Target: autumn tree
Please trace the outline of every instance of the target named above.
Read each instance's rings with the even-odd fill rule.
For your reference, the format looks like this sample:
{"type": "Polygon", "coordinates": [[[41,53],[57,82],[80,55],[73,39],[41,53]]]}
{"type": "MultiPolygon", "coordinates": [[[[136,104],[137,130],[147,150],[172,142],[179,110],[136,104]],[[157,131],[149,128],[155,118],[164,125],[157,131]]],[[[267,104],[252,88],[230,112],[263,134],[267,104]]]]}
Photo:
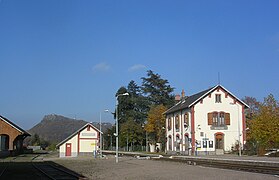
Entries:
{"type": "Polygon", "coordinates": [[[259,108],[259,112],[254,118],[253,116],[251,127],[251,136],[257,141],[260,146],[262,150],[270,148],[279,148],[279,106],[278,102],[271,93],[270,95],[264,99],[264,102],[260,104],[259,108]]]}
{"type": "Polygon", "coordinates": [[[147,125],[146,123],[145,129],[149,134],[149,138],[152,143],[161,142],[159,143],[164,143],[165,141],[165,128],[164,130],[165,122],[165,115],[162,113],[166,112],[167,108],[163,105],[162,104],[160,105],[153,105],[150,110],[148,114],[147,121],[147,125]]]}
{"type": "Polygon", "coordinates": [[[246,122],[246,129],[247,127],[246,134],[246,138],[245,149],[247,154],[250,155],[256,155],[258,152],[258,144],[256,139],[252,135],[251,127],[254,120],[252,119],[259,114],[260,108],[260,103],[257,99],[253,97],[246,96],[242,99],[249,107],[250,108],[245,110],[246,122]]]}

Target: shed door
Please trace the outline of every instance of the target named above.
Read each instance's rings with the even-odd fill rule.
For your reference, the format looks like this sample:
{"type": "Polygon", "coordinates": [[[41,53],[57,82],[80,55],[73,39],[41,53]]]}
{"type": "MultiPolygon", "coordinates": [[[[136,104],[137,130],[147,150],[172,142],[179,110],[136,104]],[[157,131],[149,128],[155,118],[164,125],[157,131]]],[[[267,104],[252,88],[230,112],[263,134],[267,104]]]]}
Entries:
{"type": "Polygon", "coordinates": [[[71,143],[66,143],[66,156],[71,156],[71,143]]]}

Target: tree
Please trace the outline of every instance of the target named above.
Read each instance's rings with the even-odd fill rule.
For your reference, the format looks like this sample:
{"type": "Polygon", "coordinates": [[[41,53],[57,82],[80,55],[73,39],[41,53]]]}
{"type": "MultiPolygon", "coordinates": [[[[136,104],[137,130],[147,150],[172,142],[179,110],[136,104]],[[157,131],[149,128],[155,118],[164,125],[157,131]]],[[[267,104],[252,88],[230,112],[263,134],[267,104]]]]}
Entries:
{"type": "Polygon", "coordinates": [[[250,134],[252,133],[251,128],[252,124],[254,120],[253,119],[255,116],[259,114],[260,108],[260,103],[257,99],[253,97],[245,96],[244,99],[242,99],[249,107],[250,108],[245,110],[246,120],[246,127],[247,129],[246,134],[246,138],[245,149],[248,155],[256,155],[258,152],[258,144],[256,139],[250,134]]]}
{"type": "Polygon", "coordinates": [[[131,107],[131,108],[128,112],[128,116],[131,117],[136,122],[141,125],[142,124],[146,121],[147,113],[149,109],[148,100],[147,98],[142,95],[141,87],[136,84],[135,81],[132,80],[128,85],[128,89],[127,89],[130,96],[129,97],[129,107],[131,107]]]}
{"type": "Polygon", "coordinates": [[[115,138],[114,133],[116,132],[116,128],[117,127],[113,126],[112,127],[107,129],[107,130],[104,134],[103,136],[104,140],[104,145],[105,149],[107,149],[112,150],[113,148],[114,145],[115,147],[115,138]]]}
{"type": "Polygon", "coordinates": [[[154,72],[148,69],[147,74],[148,77],[146,79],[145,77],[141,78],[143,80],[142,84],[142,88],[143,92],[148,98],[150,102],[151,105],[158,105],[162,104],[167,107],[169,107],[173,106],[175,102],[174,97],[174,96],[172,93],[174,89],[169,84],[168,80],[164,79],[163,80],[159,74],[152,73],[154,72]]]}
{"type": "MultiPolygon", "coordinates": [[[[130,136],[129,132],[140,132],[139,129],[142,129],[142,125],[146,123],[148,114],[152,106],[158,106],[162,105],[165,109],[163,112],[158,112],[157,116],[159,117],[163,116],[163,123],[158,123],[155,128],[154,132],[150,132],[150,137],[154,135],[154,141],[160,142],[164,142],[163,140],[165,135],[162,130],[164,123],[165,119],[162,113],[166,111],[166,108],[172,106],[174,103],[174,96],[172,93],[174,88],[170,87],[168,80],[162,79],[160,75],[154,73],[150,69],[147,73],[147,77],[142,77],[142,86],[138,86],[133,80],[129,82],[128,87],[120,87],[116,93],[116,97],[118,97],[118,119],[120,130],[120,145],[125,145],[125,141],[127,144],[127,137],[130,136]],[[128,92],[130,96],[118,96],[125,93],[128,92]],[[132,131],[131,128],[136,128],[132,131]]],[[[140,136],[142,142],[144,134],[136,133],[140,136]]],[[[136,140],[138,144],[141,140],[136,140]]],[[[137,138],[139,137],[135,137],[134,140],[137,138]]]]}
{"type": "Polygon", "coordinates": [[[118,99],[118,112],[117,110],[118,114],[117,115],[119,124],[121,124],[125,122],[126,120],[127,122],[128,117],[129,117],[127,112],[133,108],[131,104],[129,99],[131,98],[128,96],[122,96],[120,95],[128,92],[126,88],[124,87],[120,87],[115,96],[117,97],[118,95],[117,101],[118,99]]]}
{"type": "Polygon", "coordinates": [[[126,145],[126,146],[133,145],[142,145],[143,141],[143,136],[144,132],[142,126],[134,121],[132,118],[129,118],[128,121],[127,121],[121,125],[121,145],[122,147],[126,145]]]}
{"type": "Polygon", "coordinates": [[[148,133],[149,138],[152,143],[161,142],[159,143],[164,143],[165,141],[165,127],[164,129],[165,123],[165,117],[163,113],[166,112],[167,108],[163,105],[162,104],[160,105],[153,105],[150,110],[148,114],[147,125],[146,123],[145,129],[148,133]]]}
{"type": "Polygon", "coordinates": [[[257,141],[261,148],[262,149],[275,148],[279,148],[279,133],[278,135],[279,129],[279,105],[278,103],[272,94],[268,95],[264,100],[264,102],[260,104],[259,109],[259,114],[257,114],[254,118],[253,116],[251,127],[251,136],[257,141]]]}
{"type": "Polygon", "coordinates": [[[249,119],[253,119],[251,118],[259,113],[260,102],[255,99],[257,98],[246,96],[245,96],[243,100],[250,108],[246,111],[246,117],[249,119]]]}
{"type": "Polygon", "coordinates": [[[35,146],[39,146],[41,143],[41,142],[40,138],[38,134],[34,134],[34,136],[32,136],[31,141],[31,145],[35,146]]]}

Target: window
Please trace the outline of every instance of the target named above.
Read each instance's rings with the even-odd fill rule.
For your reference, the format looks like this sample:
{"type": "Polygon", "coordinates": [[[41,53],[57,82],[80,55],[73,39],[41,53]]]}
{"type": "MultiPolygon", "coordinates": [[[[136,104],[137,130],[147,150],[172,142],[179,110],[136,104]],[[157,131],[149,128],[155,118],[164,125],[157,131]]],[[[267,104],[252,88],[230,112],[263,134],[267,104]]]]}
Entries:
{"type": "Polygon", "coordinates": [[[230,113],[220,112],[211,112],[213,113],[208,113],[208,125],[219,126],[231,125],[230,124],[230,113]]]}
{"type": "Polygon", "coordinates": [[[224,118],[225,117],[224,112],[220,112],[219,115],[219,119],[218,124],[221,125],[225,125],[224,118]]]}
{"type": "Polygon", "coordinates": [[[189,125],[189,118],[188,113],[185,113],[184,116],[184,128],[188,127],[189,125]]]}
{"type": "Polygon", "coordinates": [[[0,137],[0,151],[4,150],[8,150],[9,148],[9,136],[6,134],[1,134],[0,137]]]}
{"type": "Polygon", "coordinates": [[[179,116],[177,115],[175,119],[175,125],[176,131],[179,131],[179,116]]]}
{"type": "Polygon", "coordinates": [[[171,122],[171,118],[168,118],[168,130],[171,130],[172,126],[171,122]]]}
{"type": "Polygon", "coordinates": [[[209,148],[213,148],[213,141],[209,141],[209,148]]]}
{"type": "Polygon", "coordinates": [[[200,136],[203,137],[204,136],[204,132],[200,132],[200,136]]]}
{"type": "Polygon", "coordinates": [[[224,113],[222,112],[216,113],[218,112],[214,112],[213,117],[213,125],[216,126],[224,126],[225,125],[224,122],[224,113]]]}
{"type": "Polygon", "coordinates": [[[215,103],[221,103],[221,94],[216,94],[215,97],[215,103]]]}
{"type": "Polygon", "coordinates": [[[218,123],[218,114],[219,113],[215,112],[213,114],[213,124],[212,125],[216,126],[218,123]]]}
{"type": "Polygon", "coordinates": [[[205,141],[207,140],[203,141],[203,148],[207,148],[207,141],[205,141]]]}

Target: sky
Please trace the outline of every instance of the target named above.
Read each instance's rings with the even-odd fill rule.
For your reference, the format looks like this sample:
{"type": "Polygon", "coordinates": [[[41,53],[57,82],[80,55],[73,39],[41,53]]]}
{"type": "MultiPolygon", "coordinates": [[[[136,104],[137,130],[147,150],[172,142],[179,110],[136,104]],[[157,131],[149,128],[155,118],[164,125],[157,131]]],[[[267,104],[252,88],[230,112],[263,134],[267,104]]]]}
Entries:
{"type": "Polygon", "coordinates": [[[72,118],[81,119],[88,121],[98,122],[101,113],[103,122],[114,122],[111,114],[102,112],[106,109],[114,110],[116,102],[115,93],[122,86],[127,86],[132,79],[141,86],[141,77],[146,77],[146,71],[151,70],[168,80],[170,85],[175,88],[174,94],[180,94],[183,88],[188,96],[218,84],[219,80],[222,85],[239,98],[250,96],[262,101],[267,95],[272,94],[279,100],[279,4],[279,0],[227,0],[199,0],[195,1],[185,0],[54,0],[0,0],[0,114],[9,119],[24,129],[28,130],[41,121],[46,114],[57,114],[72,118]]]}

